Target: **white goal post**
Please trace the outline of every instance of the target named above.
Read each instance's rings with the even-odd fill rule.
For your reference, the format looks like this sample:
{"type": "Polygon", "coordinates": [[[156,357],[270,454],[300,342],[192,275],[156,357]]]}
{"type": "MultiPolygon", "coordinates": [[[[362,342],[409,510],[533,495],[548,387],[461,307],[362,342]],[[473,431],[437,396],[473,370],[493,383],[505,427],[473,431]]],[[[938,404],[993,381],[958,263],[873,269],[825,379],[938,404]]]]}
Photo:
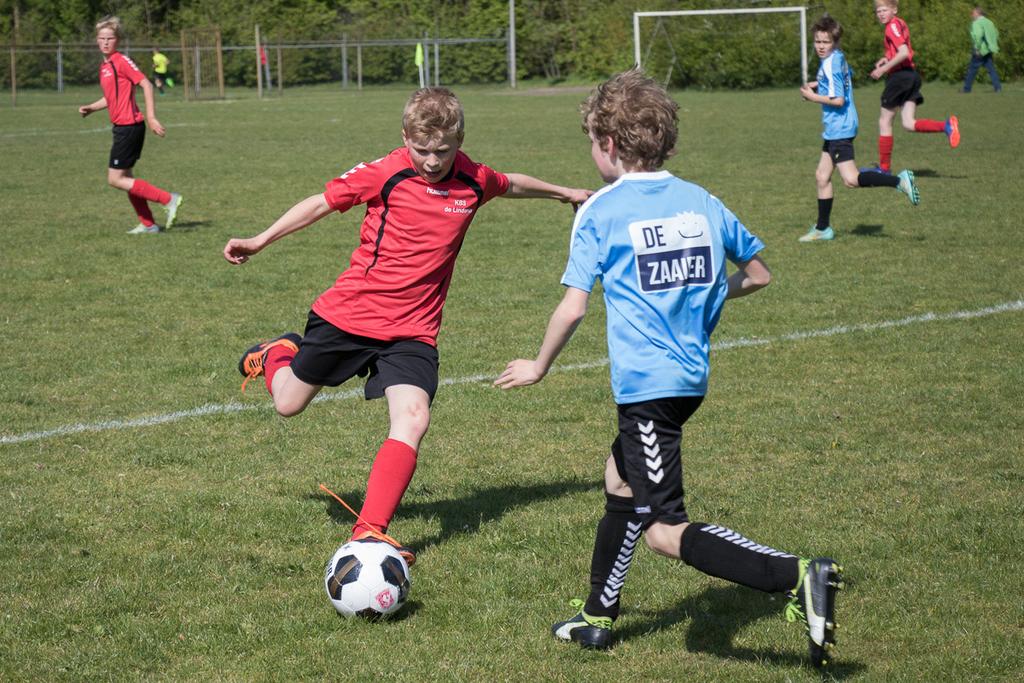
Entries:
{"type": "Polygon", "coordinates": [[[642,67],[641,58],[640,18],[657,17],[717,15],[742,14],[799,13],[800,27],[800,48],[802,75],[801,83],[806,83],[808,79],[808,56],[806,8],[802,6],[790,6],[784,7],[739,9],[686,10],[633,12],[634,49],[635,63],[637,67],[642,67]]]}

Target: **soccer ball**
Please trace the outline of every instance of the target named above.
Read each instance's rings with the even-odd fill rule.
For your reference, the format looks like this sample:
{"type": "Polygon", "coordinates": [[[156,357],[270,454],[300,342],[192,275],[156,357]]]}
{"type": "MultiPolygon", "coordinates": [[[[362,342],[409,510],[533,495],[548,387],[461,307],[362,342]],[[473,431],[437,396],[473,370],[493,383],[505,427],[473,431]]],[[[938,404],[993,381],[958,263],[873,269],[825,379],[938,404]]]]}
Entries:
{"type": "Polygon", "coordinates": [[[343,616],[376,619],[388,616],[399,610],[408,597],[411,580],[408,566],[397,550],[387,543],[368,539],[347,542],[336,550],[327,564],[325,574],[325,589],[334,608],[343,616]]]}

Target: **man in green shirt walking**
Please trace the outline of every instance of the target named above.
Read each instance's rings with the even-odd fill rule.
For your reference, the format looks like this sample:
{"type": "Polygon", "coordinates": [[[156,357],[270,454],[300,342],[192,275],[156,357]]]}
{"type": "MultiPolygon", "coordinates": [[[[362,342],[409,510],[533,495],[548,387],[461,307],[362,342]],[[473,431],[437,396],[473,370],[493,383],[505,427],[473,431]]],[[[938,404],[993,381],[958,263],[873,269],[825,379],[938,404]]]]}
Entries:
{"type": "Polygon", "coordinates": [[[1001,92],[1001,84],[992,58],[998,51],[998,30],[994,24],[985,14],[981,6],[976,6],[972,11],[973,20],[970,29],[972,44],[972,55],[961,93],[970,93],[976,75],[981,66],[985,66],[988,72],[995,92],[1001,92]]]}

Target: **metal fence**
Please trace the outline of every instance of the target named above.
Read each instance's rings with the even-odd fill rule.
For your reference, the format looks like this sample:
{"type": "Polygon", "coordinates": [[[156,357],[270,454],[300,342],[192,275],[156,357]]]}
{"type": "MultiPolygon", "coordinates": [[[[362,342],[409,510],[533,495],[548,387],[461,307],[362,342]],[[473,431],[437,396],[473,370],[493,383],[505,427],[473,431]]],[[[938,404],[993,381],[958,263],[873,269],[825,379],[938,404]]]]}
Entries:
{"type": "MultiPolygon", "coordinates": [[[[224,83],[230,87],[257,88],[262,97],[264,90],[281,92],[285,87],[334,82],[344,89],[391,83],[419,83],[419,71],[414,59],[417,43],[422,45],[428,82],[438,85],[476,82],[487,83],[513,82],[515,68],[511,65],[508,36],[443,38],[433,37],[401,39],[354,39],[344,36],[339,39],[299,42],[285,42],[261,38],[262,56],[256,42],[248,45],[222,45],[220,54],[224,83]]],[[[9,67],[0,71],[0,88],[10,89],[14,103],[19,89],[44,89],[62,92],[68,85],[96,85],[101,57],[93,42],[60,42],[54,43],[8,45],[9,67]]],[[[154,46],[170,58],[172,71],[183,67],[182,46],[166,43],[133,43],[125,39],[120,47],[121,52],[131,57],[145,73],[151,74],[150,55],[154,46]]]]}

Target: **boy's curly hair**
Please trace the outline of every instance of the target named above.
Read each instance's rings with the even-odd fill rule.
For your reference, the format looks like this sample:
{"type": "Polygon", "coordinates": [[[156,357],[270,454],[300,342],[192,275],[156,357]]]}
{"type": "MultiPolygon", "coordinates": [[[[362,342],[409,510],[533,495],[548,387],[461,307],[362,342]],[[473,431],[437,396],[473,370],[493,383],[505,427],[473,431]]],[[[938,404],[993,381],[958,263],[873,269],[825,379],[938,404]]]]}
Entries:
{"type": "Polygon", "coordinates": [[[116,37],[119,39],[123,39],[123,30],[121,21],[117,16],[109,15],[102,18],[95,26],[96,33],[103,29],[110,29],[114,31],[116,37]]]}
{"type": "Polygon", "coordinates": [[[464,116],[461,103],[451,90],[443,87],[427,87],[416,90],[410,97],[405,106],[403,114],[403,130],[408,137],[427,138],[449,134],[454,134],[461,143],[464,135],[464,116]]]}
{"type": "Polygon", "coordinates": [[[581,106],[583,131],[602,143],[609,136],[613,141],[619,156],[626,165],[637,170],[651,171],[659,168],[675,151],[678,132],[678,104],[671,99],[663,87],[635,68],[616,75],[597,87],[581,106]]]}

